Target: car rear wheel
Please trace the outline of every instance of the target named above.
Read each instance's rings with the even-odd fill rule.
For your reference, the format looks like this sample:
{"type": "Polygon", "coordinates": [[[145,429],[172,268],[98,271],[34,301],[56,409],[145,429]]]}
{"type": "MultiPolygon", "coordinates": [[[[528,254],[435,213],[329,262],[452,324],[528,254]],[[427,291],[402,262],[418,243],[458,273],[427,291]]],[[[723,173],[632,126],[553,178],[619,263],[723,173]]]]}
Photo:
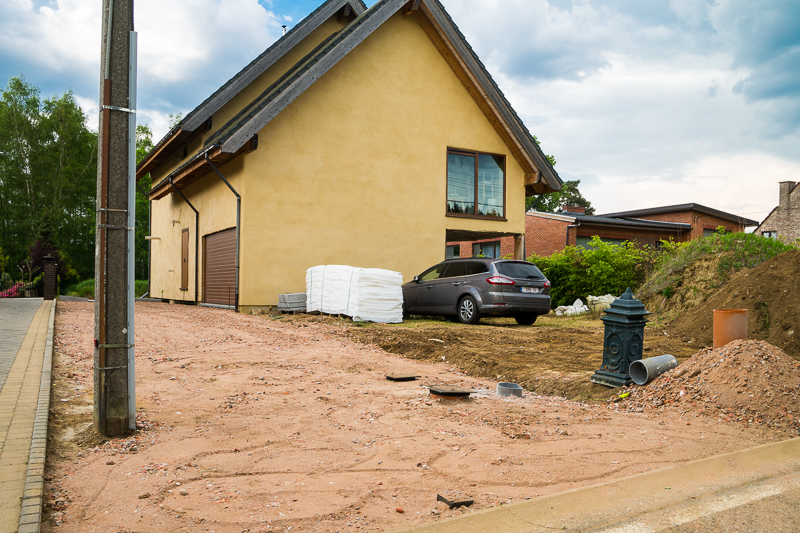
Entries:
{"type": "Polygon", "coordinates": [[[480,321],[480,316],[475,299],[471,296],[466,296],[459,302],[458,309],[458,318],[461,323],[468,324],[476,324],[480,321]]]}
{"type": "Polygon", "coordinates": [[[534,324],[536,320],[538,315],[534,314],[525,314],[523,315],[518,315],[514,316],[515,320],[519,325],[523,325],[525,326],[534,324]]]}

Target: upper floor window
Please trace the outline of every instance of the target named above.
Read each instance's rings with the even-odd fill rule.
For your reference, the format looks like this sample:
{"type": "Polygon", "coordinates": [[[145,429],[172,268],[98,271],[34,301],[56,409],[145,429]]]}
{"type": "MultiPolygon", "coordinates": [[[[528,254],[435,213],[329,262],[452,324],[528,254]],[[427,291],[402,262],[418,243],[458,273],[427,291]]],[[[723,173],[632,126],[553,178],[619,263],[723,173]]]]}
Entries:
{"type": "Polygon", "coordinates": [[[777,238],[777,231],[762,231],[762,236],[769,238],[773,238],[773,239],[777,238]]]}
{"type": "Polygon", "coordinates": [[[505,156],[463,150],[449,149],[447,165],[447,214],[494,218],[505,218],[505,156]]]}

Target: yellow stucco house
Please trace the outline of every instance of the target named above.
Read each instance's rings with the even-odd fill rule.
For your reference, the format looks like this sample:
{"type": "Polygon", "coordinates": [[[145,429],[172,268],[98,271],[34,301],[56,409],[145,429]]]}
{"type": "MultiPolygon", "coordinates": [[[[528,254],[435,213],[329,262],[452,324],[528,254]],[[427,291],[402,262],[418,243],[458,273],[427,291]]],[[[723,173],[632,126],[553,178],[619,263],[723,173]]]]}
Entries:
{"type": "Polygon", "coordinates": [[[524,255],[525,197],[559,190],[562,182],[438,0],[381,0],[369,9],[359,0],[328,0],[258,57],[176,125],[137,166],[137,178],[151,174],[151,297],[233,307],[245,311],[277,304],[279,294],[305,291],[305,269],[322,263],[399,270],[407,280],[445,257],[445,242],[514,236],[518,258],[524,255]]]}

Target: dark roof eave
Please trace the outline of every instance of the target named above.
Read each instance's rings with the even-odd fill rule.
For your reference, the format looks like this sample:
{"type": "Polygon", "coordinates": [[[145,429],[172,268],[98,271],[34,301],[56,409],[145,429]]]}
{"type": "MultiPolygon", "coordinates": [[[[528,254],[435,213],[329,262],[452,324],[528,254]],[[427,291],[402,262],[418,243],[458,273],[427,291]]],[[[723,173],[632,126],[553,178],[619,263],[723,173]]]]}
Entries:
{"type": "Polygon", "coordinates": [[[228,102],[254,79],[275,63],[298,42],[306,37],[346,4],[350,4],[357,16],[363,14],[367,7],[362,0],[328,0],[279,38],[269,47],[190,112],[162,138],[137,166],[137,180],[148,172],[139,170],[150,166],[151,156],[163,150],[177,138],[173,133],[180,129],[185,132],[192,132],[203,125],[218,110],[228,102]]]}
{"type": "Polygon", "coordinates": [[[612,226],[618,226],[642,229],[643,228],[682,231],[688,231],[692,228],[691,224],[670,222],[624,219],[611,218],[603,216],[581,215],[578,214],[574,219],[581,225],[612,226]]]}

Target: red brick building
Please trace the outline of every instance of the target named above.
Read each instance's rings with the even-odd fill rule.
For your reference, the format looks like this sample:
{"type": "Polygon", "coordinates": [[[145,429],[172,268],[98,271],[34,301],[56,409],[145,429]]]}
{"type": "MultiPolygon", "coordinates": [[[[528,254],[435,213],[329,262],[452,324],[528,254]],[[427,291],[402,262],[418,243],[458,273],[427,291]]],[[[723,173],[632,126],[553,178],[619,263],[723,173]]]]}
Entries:
{"type": "Polygon", "coordinates": [[[780,239],[790,243],[800,239],[800,182],[785,181],[780,183],[779,204],[755,230],[756,234],[780,239]]]}
{"type": "MultiPolygon", "coordinates": [[[[693,203],[598,215],[585,215],[585,208],[569,207],[557,214],[532,211],[526,213],[525,254],[550,255],[568,246],[587,246],[593,236],[598,236],[605,241],[617,244],[626,241],[632,241],[644,245],[657,246],[659,241],[672,239],[678,243],[710,235],[720,226],[729,232],[743,232],[745,228],[759,225],[756,221],[693,203]]],[[[503,257],[514,254],[514,239],[506,237],[492,240],[447,243],[447,257],[469,257],[482,252],[484,256],[503,257]]]]}

